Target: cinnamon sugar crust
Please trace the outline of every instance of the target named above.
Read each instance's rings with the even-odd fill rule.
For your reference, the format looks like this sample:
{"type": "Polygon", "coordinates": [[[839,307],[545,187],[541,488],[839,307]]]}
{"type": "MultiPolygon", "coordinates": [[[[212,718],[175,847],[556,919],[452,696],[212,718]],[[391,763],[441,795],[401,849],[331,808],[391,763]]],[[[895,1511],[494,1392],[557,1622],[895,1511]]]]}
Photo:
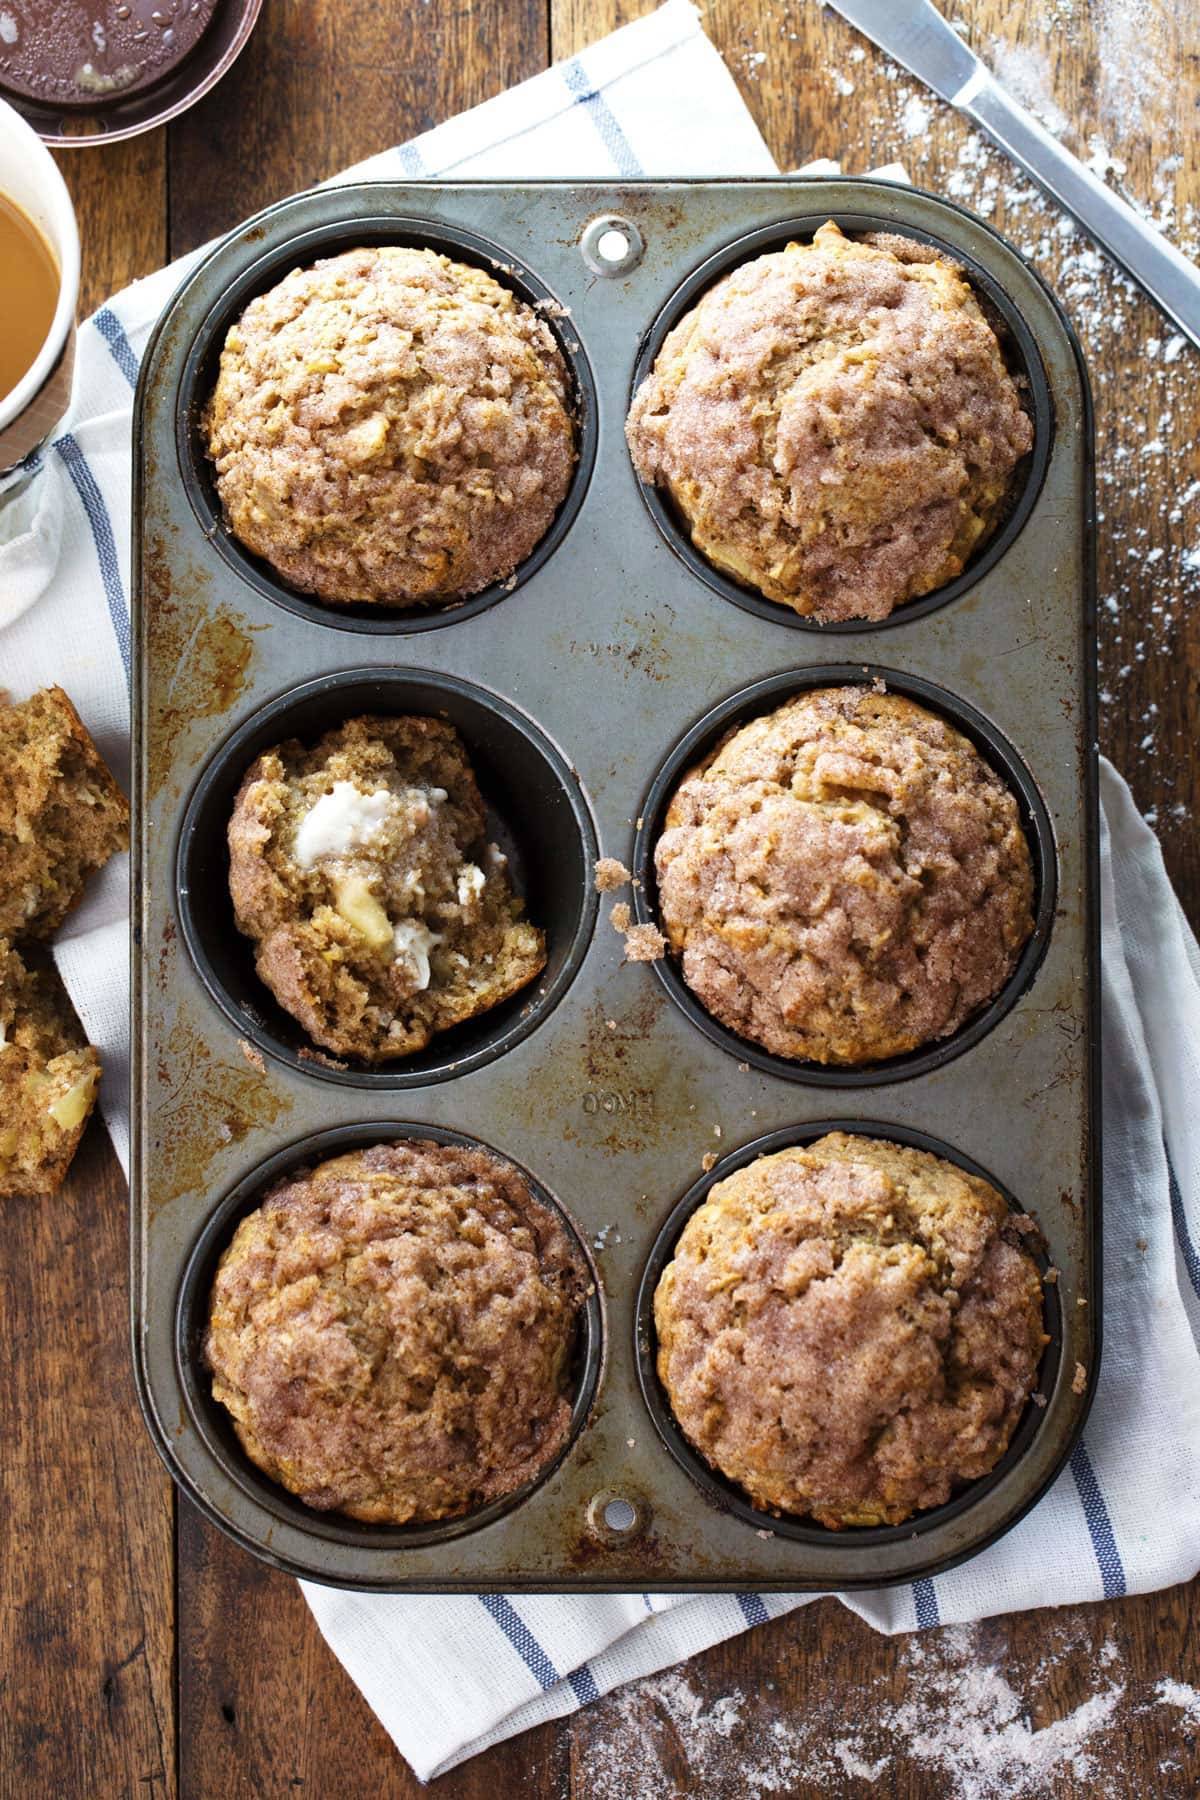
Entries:
{"type": "Polygon", "coordinates": [[[278,1184],[238,1227],[216,1273],[204,1353],[216,1399],[229,1410],[246,1453],[266,1473],[314,1509],[339,1511],[359,1520],[400,1524],[455,1517],[516,1491],[558,1455],[569,1432],[571,1358],[587,1282],[584,1260],[561,1221],[534,1197],[519,1170],[483,1151],[415,1140],[335,1157],[278,1184]]]}
{"type": "Polygon", "coordinates": [[[202,430],[231,532],[297,588],[333,603],[368,602],[397,607],[451,603],[509,577],[543,537],[568,489],[576,454],[565,363],[548,322],[487,272],[423,248],[385,245],[355,249],[291,273],[249,305],[227,336],[202,430]]]}
{"type": "Polygon", "coordinates": [[[1004,987],[1032,930],[1033,869],[1015,798],[970,742],[945,721],[902,696],[855,687],[812,690],[736,730],[683,778],[670,803],[655,854],[661,919],[686,983],[716,1020],[778,1056],[853,1066],[899,1055],[952,1034],[1004,987]]]}
{"type": "Polygon", "coordinates": [[[996,338],[961,270],[926,247],[899,237],[850,241],[831,220],[808,242],[756,258],[718,281],[669,334],[630,408],[626,437],[640,478],[668,489],[684,516],[696,547],[719,569],[771,599],[822,621],[885,618],[897,607],[952,580],[994,530],[1006,507],[1014,469],[1033,444],[1033,430],[996,338]]]}
{"type": "Polygon", "coordinates": [[[894,1524],[947,1501],[959,1487],[988,1473],[1003,1455],[1035,1385],[1045,1339],[1040,1272],[1002,1196],[990,1184],[929,1153],[836,1132],[805,1148],[768,1155],[716,1185],[688,1222],[655,1293],[658,1371],[680,1426],[705,1459],[767,1511],[810,1516],[829,1528],[894,1524]]]}

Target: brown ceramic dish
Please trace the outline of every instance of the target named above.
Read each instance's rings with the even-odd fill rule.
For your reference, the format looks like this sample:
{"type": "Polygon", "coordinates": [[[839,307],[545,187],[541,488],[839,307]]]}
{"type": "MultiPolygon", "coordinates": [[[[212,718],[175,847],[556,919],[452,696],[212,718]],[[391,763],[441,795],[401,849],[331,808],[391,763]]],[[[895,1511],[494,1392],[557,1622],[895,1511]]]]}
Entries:
{"type": "MultiPolygon", "coordinates": [[[[195,104],[229,69],[243,49],[258,18],[264,0],[173,0],[179,19],[176,55],[161,45],[143,67],[135,68],[123,54],[112,70],[102,66],[105,52],[88,65],[81,81],[73,48],[56,32],[24,63],[9,46],[0,43],[0,96],[14,107],[46,143],[62,149],[123,140],[167,122],[195,104]],[[195,5],[200,7],[193,30],[184,29],[195,5]]],[[[93,17],[93,42],[117,48],[122,32],[135,25],[145,0],[86,0],[85,12],[93,17]]]]}

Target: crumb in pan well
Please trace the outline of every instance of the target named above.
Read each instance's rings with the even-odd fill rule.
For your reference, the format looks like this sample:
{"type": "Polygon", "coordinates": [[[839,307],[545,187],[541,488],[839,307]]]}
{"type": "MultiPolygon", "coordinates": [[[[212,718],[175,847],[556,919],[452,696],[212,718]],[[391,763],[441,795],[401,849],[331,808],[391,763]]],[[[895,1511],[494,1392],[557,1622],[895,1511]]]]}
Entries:
{"type": "Polygon", "coordinates": [[[86,1041],[45,973],[24,961],[7,940],[0,936],[0,1199],[54,1195],[65,1177],[93,1107],[100,1078],[100,1056],[86,1041]]]}
{"type": "Polygon", "coordinates": [[[1040,1273],[1000,1193],[937,1156],[878,1140],[833,1133],[810,1146],[763,1157],[717,1184],[686,1225],[654,1296],[659,1375],[684,1434],[705,1459],[765,1510],[813,1517],[827,1527],[897,1525],[919,1511],[945,1503],[957,1488],[988,1473],[1002,1457],[1036,1384],[1045,1338],[1040,1273]]]}
{"type": "Polygon", "coordinates": [[[521,916],[522,902],[513,895],[504,854],[487,839],[484,805],[462,741],[450,724],[434,718],[361,716],[330,731],[310,750],[294,740],[260,754],[243,779],[229,827],[230,887],[237,924],[255,943],[258,976],[319,1046],[336,1054],[380,1063],[419,1051],[438,1033],[492,1008],[528,984],[546,964],[545,935],[521,916]]]}
{"type": "Polygon", "coordinates": [[[967,739],[942,719],[902,696],[849,687],[808,691],[730,733],[707,758],[683,778],[671,801],[655,854],[661,919],[688,986],[717,1021],[779,1056],[844,1066],[902,1055],[954,1032],[1004,987],[1033,928],[1033,868],[1015,797],[967,739]]]}
{"type": "Polygon", "coordinates": [[[1032,446],[1033,430],[995,336],[961,270],[923,246],[895,236],[851,241],[830,221],[812,239],[744,263],[715,284],[669,334],[631,406],[626,434],[639,477],[667,488],[684,516],[696,546],[718,569],[796,612],[824,621],[886,618],[895,608],[952,580],[993,532],[1005,509],[1015,467],[1032,446]]]}
{"type": "Polygon", "coordinates": [[[535,1198],[519,1170],[486,1152],[420,1141],[376,1147],[335,1158],[280,1182],[238,1227],[216,1273],[204,1354],[217,1400],[229,1410],[246,1453],[266,1473],[314,1508],[340,1511],[360,1520],[400,1524],[453,1518],[522,1488],[559,1454],[569,1433],[571,1364],[587,1282],[585,1261],[560,1218],[535,1198]]]}
{"type": "Polygon", "coordinates": [[[229,528],[237,539],[297,588],[333,603],[371,602],[397,607],[454,602],[508,578],[543,538],[568,490],[576,457],[566,364],[547,320],[492,275],[424,248],[388,245],[359,248],[293,272],[247,307],[227,336],[201,427],[229,528]]]}
{"type": "Polygon", "coordinates": [[[50,686],[18,704],[0,704],[0,935],[15,939],[48,939],[82,898],[87,878],[129,843],[129,805],[63,689],[50,686]]]}

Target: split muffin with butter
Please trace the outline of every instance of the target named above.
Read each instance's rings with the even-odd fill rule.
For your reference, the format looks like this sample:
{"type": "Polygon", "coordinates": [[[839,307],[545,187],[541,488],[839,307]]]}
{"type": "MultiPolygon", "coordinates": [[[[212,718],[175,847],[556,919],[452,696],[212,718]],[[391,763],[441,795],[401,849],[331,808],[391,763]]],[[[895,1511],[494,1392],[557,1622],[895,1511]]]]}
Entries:
{"type": "Polygon", "coordinates": [[[248,305],[226,336],[214,389],[202,414],[202,434],[229,530],[294,587],[331,603],[369,603],[398,608],[451,604],[508,578],[544,537],[570,485],[576,455],[567,366],[548,320],[491,273],[421,247],[392,244],[356,248],[290,273],[248,305]]]}
{"type": "Polygon", "coordinates": [[[504,853],[488,837],[485,806],[464,746],[451,724],[423,716],[358,716],[330,731],[311,749],[293,739],[261,754],[245,774],[228,829],[231,895],[238,927],[254,941],[257,974],[318,1047],[338,1055],[381,1064],[422,1050],[436,1034],[485,1012],[529,984],[547,961],[544,934],[522,917],[523,903],[513,892],[504,853]]]}

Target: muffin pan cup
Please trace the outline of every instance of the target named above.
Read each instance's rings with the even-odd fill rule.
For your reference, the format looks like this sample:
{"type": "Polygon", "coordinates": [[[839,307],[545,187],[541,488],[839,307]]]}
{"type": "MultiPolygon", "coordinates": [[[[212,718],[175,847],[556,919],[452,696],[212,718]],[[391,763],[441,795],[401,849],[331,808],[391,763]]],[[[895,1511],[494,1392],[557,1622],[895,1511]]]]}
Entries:
{"type": "Polygon", "coordinates": [[[273,207],[227,239],[193,272],[161,321],[139,384],[135,495],[134,1153],[131,1222],[133,1343],[140,1393],[154,1439],[176,1479],[210,1518],[263,1560],[318,1581],[381,1591],[839,1589],[923,1578],[978,1551],[1026,1512],[1061,1468],[1081,1427],[1098,1370],[1100,1324],[1092,426],[1086,377],[1075,336],[1036,274],[984,225],[948,203],[895,185],[837,179],[611,185],[379,184],[327,189],[273,207]],[[994,1474],[895,1530],[831,1532],[804,1521],[765,1521],[679,1454],[655,1391],[647,1313],[653,1274],[699,1193],[757,1150],[809,1139],[831,1124],[934,1145],[982,1170],[1041,1223],[1054,1269],[1042,1393],[994,1474]],[[446,1526],[396,1531],[312,1513],[256,1474],[212,1405],[198,1357],[204,1282],[235,1220],[279,1167],[344,1142],[444,1132],[476,1140],[525,1169],[577,1227],[599,1275],[576,1376],[576,1432],[560,1462],[513,1502],[446,1526]],[[733,262],[811,230],[829,216],[850,231],[889,229],[930,239],[961,260],[1008,327],[1009,348],[1025,379],[1037,437],[998,538],[949,590],[860,629],[816,627],[699,569],[660,499],[641,490],[622,438],[635,372],[683,304],[733,262]],[[955,1038],[895,1064],[848,1072],[781,1065],[697,1017],[673,969],[627,963],[608,914],[619,899],[653,919],[652,833],[670,786],[712,733],[807,686],[879,676],[963,727],[1017,788],[1039,875],[1036,936],[1008,990],[955,1038]],[[546,308],[574,370],[581,453],[575,484],[549,537],[504,591],[441,613],[331,608],[294,593],[224,538],[196,427],[222,334],[248,299],[296,266],[362,241],[424,242],[496,269],[546,308]],[[392,1069],[334,1068],[300,1053],[300,1036],[257,983],[225,891],[221,813],[258,747],[369,710],[444,711],[460,725],[551,953],[549,971],[522,996],[392,1069]],[[634,865],[644,886],[596,898],[589,876],[596,854],[634,865]],[[602,252],[624,225],[624,251],[611,267],[602,252]]]}

